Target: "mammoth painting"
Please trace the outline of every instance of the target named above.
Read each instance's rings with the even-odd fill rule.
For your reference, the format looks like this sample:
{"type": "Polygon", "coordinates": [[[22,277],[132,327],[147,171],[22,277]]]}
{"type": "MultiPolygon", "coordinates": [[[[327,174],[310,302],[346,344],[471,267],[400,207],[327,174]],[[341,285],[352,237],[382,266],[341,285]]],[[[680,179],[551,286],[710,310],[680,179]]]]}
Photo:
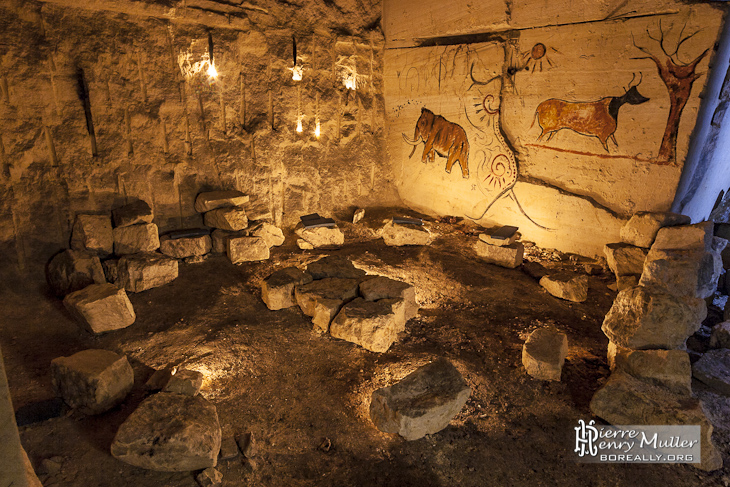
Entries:
{"type": "Polygon", "coordinates": [[[436,153],[442,157],[447,157],[446,172],[450,173],[453,166],[457,161],[461,165],[463,178],[469,178],[468,161],[469,145],[466,133],[460,125],[450,122],[440,115],[436,115],[424,107],[416,124],[413,141],[403,134],[403,139],[408,143],[414,146],[408,158],[412,158],[417,146],[422,142],[424,143],[422,162],[434,162],[436,153]]]}

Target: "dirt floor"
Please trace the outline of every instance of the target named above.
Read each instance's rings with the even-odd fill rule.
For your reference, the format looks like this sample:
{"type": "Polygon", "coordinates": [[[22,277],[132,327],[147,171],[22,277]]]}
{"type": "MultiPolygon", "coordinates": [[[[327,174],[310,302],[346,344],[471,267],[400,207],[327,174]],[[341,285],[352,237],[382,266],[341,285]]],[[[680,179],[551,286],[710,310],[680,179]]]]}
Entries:
{"type": "MultiPolygon", "coordinates": [[[[609,272],[590,277],[589,300],[580,304],[559,300],[546,293],[524,267],[510,270],[480,262],[472,249],[478,232],[462,223],[430,221],[437,240],[427,247],[388,248],[373,233],[386,212],[372,212],[362,224],[344,226],[348,243],[338,250],[300,251],[289,237],[267,262],[233,265],[223,256],[213,256],[199,264],[181,264],[179,278],[169,285],[129,296],[138,316],[134,326],[97,337],[81,330],[64,310],[61,301],[35,289],[5,289],[0,297],[3,311],[0,338],[16,410],[19,416],[21,439],[45,486],[153,487],[197,485],[193,472],[171,473],[148,471],[125,464],[111,457],[109,447],[117,428],[147,394],[143,386],[153,369],[174,364],[206,373],[202,394],[216,405],[224,436],[253,432],[257,453],[252,463],[238,459],[218,464],[226,486],[554,486],[649,486],[729,485],[728,469],[708,474],[686,465],[614,465],[577,463],[573,450],[577,420],[590,419],[589,400],[609,375],[605,357],[607,341],[599,327],[616,294],[606,286],[614,281],[609,272]],[[373,353],[347,342],[313,332],[311,321],[296,308],[270,312],[260,298],[260,282],[274,270],[291,265],[301,266],[324,255],[348,255],[361,269],[414,283],[421,308],[419,316],[409,321],[405,332],[386,354],[373,353]],[[369,398],[373,390],[393,383],[423,364],[443,355],[460,370],[473,392],[465,407],[444,431],[412,442],[378,431],[368,419],[369,398]],[[53,358],[89,348],[103,348],[126,354],[135,369],[135,389],[122,405],[102,415],[88,417],[62,408],[56,417],[40,421],[43,415],[54,415],[49,363],[53,358]],[[531,380],[521,365],[521,348],[528,333],[548,323],[567,333],[570,347],[561,382],[531,380]],[[49,472],[43,460],[57,456],[63,465],[58,473],[49,472]]],[[[582,259],[531,246],[526,249],[526,261],[584,274],[582,259]]],[[[717,418],[726,415],[726,398],[702,391],[717,418]]],[[[728,465],[728,429],[715,429],[728,465]]]]}

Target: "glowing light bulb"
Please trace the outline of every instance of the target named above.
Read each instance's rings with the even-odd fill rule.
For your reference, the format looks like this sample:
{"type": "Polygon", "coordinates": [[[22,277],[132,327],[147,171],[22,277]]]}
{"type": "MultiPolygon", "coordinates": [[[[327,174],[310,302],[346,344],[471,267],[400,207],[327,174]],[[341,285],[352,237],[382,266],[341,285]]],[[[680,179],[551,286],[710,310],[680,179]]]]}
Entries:
{"type": "Polygon", "coordinates": [[[218,73],[213,63],[209,63],[208,66],[207,73],[210,78],[215,79],[218,77],[218,73]]]}
{"type": "Polygon", "coordinates": [[[302,133],[303,130],[302,121],[300,117],[297,121],[297,125],[296,130],[298,133],[302,133]]]}
{"type": "Polygon", "coordinates": [[[321,134],[320,123],[319,119],[317,119],[314,134],[317,139],[319,139],[321,134]]]}
{"type": "Polygon", "coordinates": [[[297,81],[301,81],[303,78],[303,66],[297,65],[292,68],[288,68],[292,73],[292,80],[297,81]]]}
{"type": "Polygon", "coordinates": [[[346,88],[354,91],[357,87],[357,78],[356,74],[352,73],[348,75],[346,75],[343,79],[343,83],[346,88]]]}

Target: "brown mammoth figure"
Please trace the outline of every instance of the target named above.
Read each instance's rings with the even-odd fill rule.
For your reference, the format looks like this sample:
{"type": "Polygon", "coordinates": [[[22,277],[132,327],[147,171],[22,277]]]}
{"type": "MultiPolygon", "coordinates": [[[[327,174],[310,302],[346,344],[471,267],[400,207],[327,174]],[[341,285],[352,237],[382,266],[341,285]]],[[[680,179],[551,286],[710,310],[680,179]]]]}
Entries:
{"type": "Polygon", "coordinates": [[[422,156],[422,163],[434,162],[436,152],[442,157],[447,157],[446,172],[450,173],[453,165],[458,161],[461,165],[463,178],[469,178],[468,161],[469,145],[466,133],[462,127],[457,124],[450,122],[440,115],[436,115],[426,108],[422,108],[421,115],[417,122],[413,140],[409,140],[406,135],[402,134],[405,141],[414,146],[409,156],[412,157],[419,143],[424,142],[424,148],[422,156]]]}

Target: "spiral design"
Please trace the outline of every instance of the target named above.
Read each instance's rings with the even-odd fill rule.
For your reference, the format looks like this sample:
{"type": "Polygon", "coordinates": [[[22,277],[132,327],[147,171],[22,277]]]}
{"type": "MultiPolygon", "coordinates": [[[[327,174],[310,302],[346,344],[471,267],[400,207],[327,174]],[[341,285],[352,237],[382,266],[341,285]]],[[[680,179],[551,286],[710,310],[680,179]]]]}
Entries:
{"type": "Polygon", "coordinates": [[[490,94],[483,99],[482,105],[487,114],[493,115],[499,113],[499,109],[495,109],[497,110],[491,108],[491,104],[494,100],[494,96],[490,94]]]}

